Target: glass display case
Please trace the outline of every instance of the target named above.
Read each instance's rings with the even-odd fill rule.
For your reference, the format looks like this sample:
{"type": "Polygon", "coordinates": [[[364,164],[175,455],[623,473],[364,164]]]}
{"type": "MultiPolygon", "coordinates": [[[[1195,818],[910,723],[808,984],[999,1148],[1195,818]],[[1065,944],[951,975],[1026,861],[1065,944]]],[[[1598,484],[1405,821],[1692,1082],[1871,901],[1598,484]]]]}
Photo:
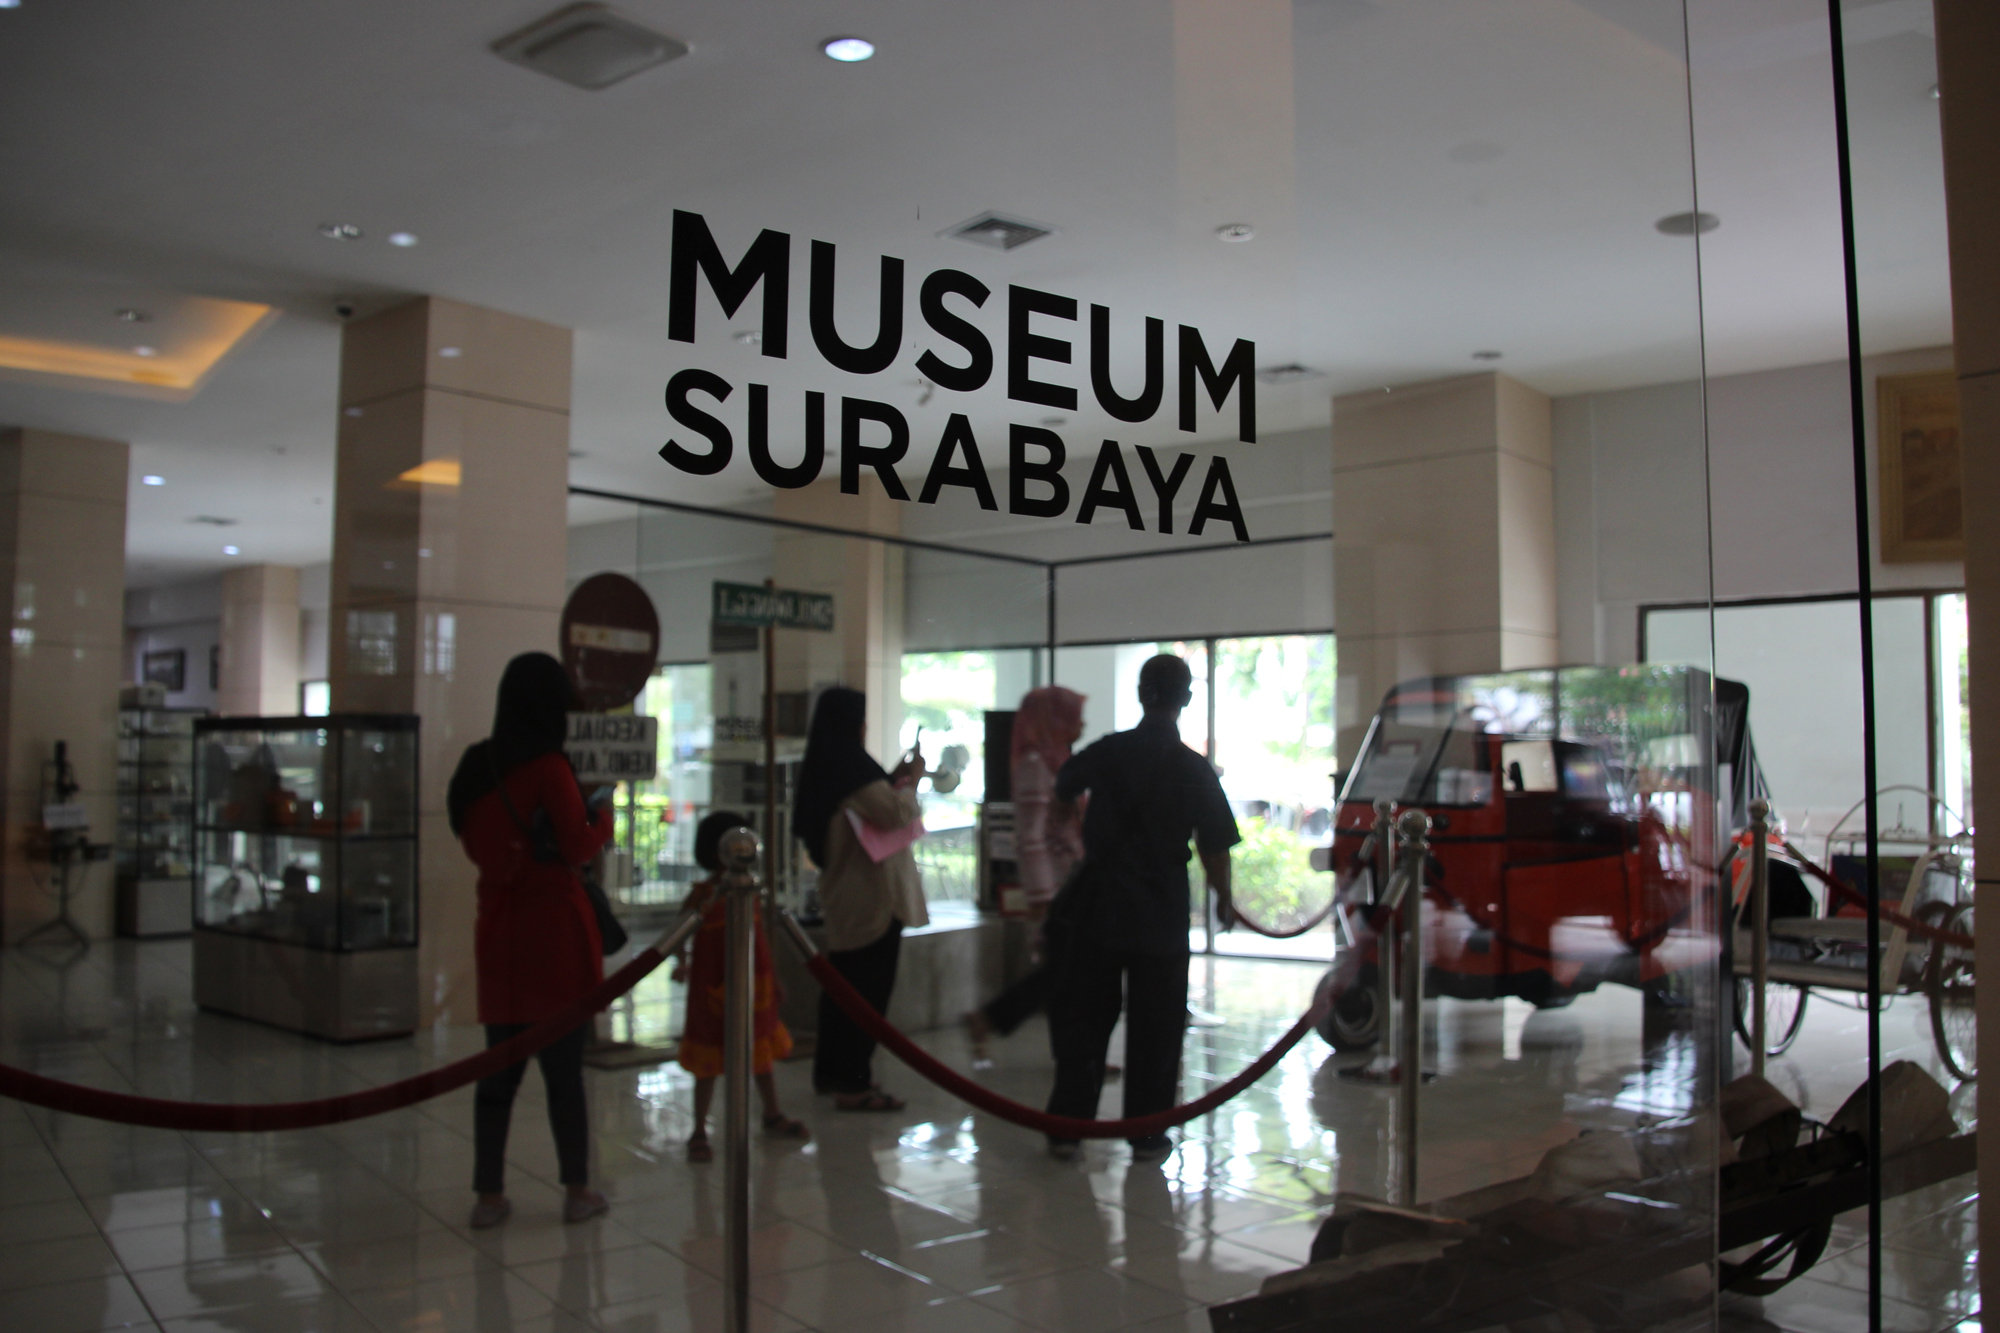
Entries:
{"type": "Polygon", "coordinates": [[[394,1035],[414,1029],[417,910],[417,718],[403,715],[336,715],[319,717],[205,719],[194,723],[192,770],[197,1001],[203,1006],[340,1041],[394,1035]]]}
{"type": "Polygon", "coordinates": [[[121,935],[144,938],[186,935],[190,929],[189,895],[193,871],[192,790],[193,724],[207,710],[153,706],[135,701],[120,708],[118,743],[118,816],[114,841],[117,927],[121,935]]]}

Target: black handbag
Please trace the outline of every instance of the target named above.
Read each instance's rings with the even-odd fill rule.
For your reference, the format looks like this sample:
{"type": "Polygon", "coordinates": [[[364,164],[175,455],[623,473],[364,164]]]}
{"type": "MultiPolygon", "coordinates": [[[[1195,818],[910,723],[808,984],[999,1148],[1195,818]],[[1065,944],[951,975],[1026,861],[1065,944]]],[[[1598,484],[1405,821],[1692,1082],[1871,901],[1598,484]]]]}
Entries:
{"type": "Polygon", "coordinates": [[[528,842],[532,860],[539,864],[563,864],[579,876],[599,929],[603,955],[609,956],[622,950],[629,942],[629,934],[615,916],[604,888],[593,868],[579,868],[564,861],[556,841],[552,823],[545,808],[538,806],[529,820],[524,820],[512,801],[496,761],[494,765],[497,788],[516,828],[528,842]]]}

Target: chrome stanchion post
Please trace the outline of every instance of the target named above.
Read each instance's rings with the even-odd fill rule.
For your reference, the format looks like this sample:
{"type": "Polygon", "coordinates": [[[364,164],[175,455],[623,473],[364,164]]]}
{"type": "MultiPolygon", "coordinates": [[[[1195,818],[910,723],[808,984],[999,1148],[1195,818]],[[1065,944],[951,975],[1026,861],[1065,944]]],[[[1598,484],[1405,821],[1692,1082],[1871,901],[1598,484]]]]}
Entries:
{"type": "MultiPolygon", "coordinates": [[[[1387,916],[1376,942],[1377,968],[1376,982],[1377,1052],[1385,1067],[1393,1058],[1392,1034],[1394,1029],[1396,935],[1393,916],[1387,916]]],[[[1375,905],[1378,909],[1388,901],[1395,862],[1394,803],[1385,798],[1374,801],[1375,864],[1374,869],[1375,905]]]]}
{"type": "Polygon", "coordinates": [[[1766,990],[1768,979],[1769,927],[1768,864],[1769,804],[1757,799],[1749,804],[1751,845],[1751,878],[1750,887],[1752,1008],[1750,1017],[1751,1039],[1751,1071],[1760,1077],[1765,1071],[1767,1043],[1766,990]]]}
{"type": "Polygon", "coordinates": [[[1401,897],[1402,940],[1399,1090],[1400,1190],[1403,1206],[1417,1205],[1419,1113],[1420,1090],[1423,1080],[1422,1000],[1424,968],[1422,920],[1424,875],[1428,854],[1429,817],[1423,810],[1406,810],[1397,822],[1402,842],[1401,860],[1405,883],[1401,897]]]}
{"type": "Polygon", "coordinates": [[[725,1170],[725,1326],[732,1333],[747,1333],[749,1322],[750,1104],[754,1039],[754,916],[759,904],[759,882],[755,867],[762,847],[757,835],[746,827],[724,834],[718,851],[725,871],[720,886],[726,896],[725,1053],[723,1134],[725,1170]]]}

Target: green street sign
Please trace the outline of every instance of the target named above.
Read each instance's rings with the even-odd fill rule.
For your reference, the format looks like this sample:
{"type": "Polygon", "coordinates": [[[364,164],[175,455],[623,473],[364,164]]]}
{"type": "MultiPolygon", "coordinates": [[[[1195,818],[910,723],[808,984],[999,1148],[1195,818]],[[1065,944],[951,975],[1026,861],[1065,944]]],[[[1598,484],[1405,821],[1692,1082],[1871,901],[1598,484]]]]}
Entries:
{"type": "Polygon", "coordinates": [[[834,595],[723,582],[713,583],[712,620],[718,624],[830,631],[834,628],[834,595]]]}

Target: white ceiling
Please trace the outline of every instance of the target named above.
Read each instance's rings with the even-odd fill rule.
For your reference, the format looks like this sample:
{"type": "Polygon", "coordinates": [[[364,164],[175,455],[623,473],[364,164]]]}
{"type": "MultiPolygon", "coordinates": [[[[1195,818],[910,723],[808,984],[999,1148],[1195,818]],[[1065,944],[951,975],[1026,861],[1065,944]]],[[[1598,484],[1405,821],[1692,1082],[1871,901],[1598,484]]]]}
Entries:
{"type": "MultiPolygon", "coordinates": [[[[1265,433],[1322,425],[1333,393],[1484,368],[1470,353],[1501,349],[1501,368],[1553,394],[1681,379],[1697,374],[1702,332],[1712,374],[1837,357],[1843,334],[1826,34],[1818,0],[1692,0],[1693,130],[1678,0],[903,0],[620,0],[621,11],[692,43],[690,57],[595,94],[499,61],[485,45],[554,6],[544,0],[352,0],[334,7],[191,0],[171,5],[28,1],[0,14],[0,334],[33,293],[65,288],[112,345],[130,336],[101,306],[117,284],[272,304],[284,311],[184,405],[0,383],[0,421],[132,440],[136,475],[165,475],[166,487],[132,489],[129,546],[134,585],[165,583],[220,567],[224,540],[252,559],[302,564],[327,558],[340,298],[368,307],[426,291],[549,320],[577,330],[572,475],[578,484],[726,503],[754,493],[746,467],[703,481],[675,474],[654,455],[669,430],[660,387],[685,364],[771,385],[775,428],[794,432],[804,388],[890,400],[910,412],[922,461],[949,410],[969,413],[990,458],[1004,451],[1005,422],[1051,415],[986,391],[919,402],[918,339],[888,372],[860,379],[832,371],[812,351],[798,310],[789,360],[758,357],[707,307],[696,348],[665,338],[668,233],[674,207],[704,212],[730,252],[767,226],[793,233],[800,306],[807,238],[841,245],[842,322],[860,336],[874,316],[860,295],[881,253],[906,259],[911,283],[946,265],[1111,306],[1127,346],[1144,315],[1199,325],[1217,348],[1250,336],[1264,365],[1300,361],[1328,378],[1260,392],[1265,433]],[[1057,226],[1058,234],[1006,255],[936,235],[989,207],[1057,226]],[[1695,183],[1723,226],[1696,246],[1655,233],[1654,219],[1689,208],[1695,183]],[[878,42],[875,60],[844,67],[817,54],[820,39],[850,31],[878,42]],[[1250,244],[1219,245],[1213,228],[1240,220],[1259,228],[1250,244]],[[318,222],[362,225],[361,243],[321,239],[318,222]],[[423,238],[410,250],[382,243],[399,228],[423,238]],[[239,519],[228,531],[189,522],[197,514],[239,519]]],[[[1849,5],[1865,332],[1874,351],[1950,340],[1928,0],[1849,5]]],[[[1167,413],[1139,428],[1083,411],[1064,428],[1075,452],[1104,435],[1150,444],[1188,443],[1167,413]]],[[[1003,334],[997,299],[980,321],[1003,334]]],[[[1211,413],[1201,436],[1231,434],[1211,413]]]]}

